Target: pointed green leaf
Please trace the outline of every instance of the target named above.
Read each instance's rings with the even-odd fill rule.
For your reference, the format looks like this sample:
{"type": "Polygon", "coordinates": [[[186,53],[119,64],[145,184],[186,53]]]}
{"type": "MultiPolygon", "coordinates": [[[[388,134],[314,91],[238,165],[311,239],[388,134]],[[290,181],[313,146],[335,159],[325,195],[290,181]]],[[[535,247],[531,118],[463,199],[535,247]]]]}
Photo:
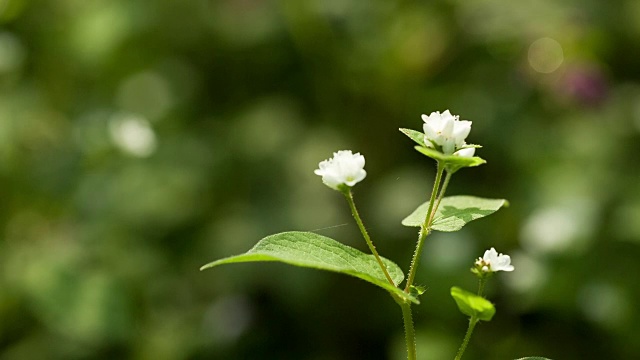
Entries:
{"type": "MultiPolygon", "coordinates": [[[[493,213],[504,206],[508,206],[508,202],[504,199],[489,199],[470,196],[452,196],[443,198],[436,213],[431,229],[439,231],[449,232],[458,231],[469,222],[489,215],[493,213]]],[[[411,214],[402,220],[402,224],[406,226],[420,227],[425,220],[428,209],[428,202],[422,204],[411,214]]]]}
{"type": "MultiPolygon", "coordinates": [[[[357,277],[380,287],[406,300],[419,303],[415,297],[390,284],[384,275],[373,255],[363,253],[358,250],[338,242],[330,238],[308,232],[285,232],[266,237],[261,240],[251,249],[243,254],[218,260],[203,266],[202,270],[225,264],[251,262],[281,262],[301,267],[305,267],[341,273],[357,277]]],[[[397,285],[403,281],[404,277],[401,269],[394,263],[388,259],[382,258],[393,281],[397,285]]]]}
{"type": "Polygon", "coordinates": [[[414,296],[418,297],[424,294],[427,290],[428,289],[424,286],[420,285],[412,285],[410,286],[411,292],[414,296]]]}
{"type": "Polygon", "coordinates": [[[482,297],[457,287],[451,287],[451,295],[454,299],[460,311],[467,316],[474,317],[480,320],[486,321],[490,321],[495,314],[495,308],[491,302],[482,297]]]}
{"type": "Polygon", "coordinates": [[[417,143],[423,147],[427,146],[426,145],[424,141],[424,137],[425,135],[421,132],[414,130],[410,129],[400,128],[399,130],[407,136],[412,140],[417,143]]]}
{"type": "Polygon", "coordinates": [[[478,166],[482,164],[486,163],[486,161],[479,157],[466,157],[454,155],[446,155],[435,149],[423,146],[415,146],[415,149],[425,155],[439,162],[443,163],[447,171],[453,173],[462,168],[467,167],[471,167],[478,166]]]}

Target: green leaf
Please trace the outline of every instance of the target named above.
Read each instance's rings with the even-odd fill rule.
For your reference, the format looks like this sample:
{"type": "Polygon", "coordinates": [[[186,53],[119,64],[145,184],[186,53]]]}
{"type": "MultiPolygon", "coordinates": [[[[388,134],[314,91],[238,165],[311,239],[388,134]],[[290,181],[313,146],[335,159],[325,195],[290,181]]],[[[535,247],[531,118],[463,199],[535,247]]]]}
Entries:
{"type": "MultiPolygon", "coordinates": [[[[433,221],[431,229],[446,232],[451,232],[460,230],[463,226],[472,221],[489,215],[493,213],[504,206],[508,206],[508,201],[504,199],[489,199],[470,196],[452,196],[443,198],[439,206],[433,221]]],[[[420,227],[425,220],[428,209],[429,203],[425,202],[418,207],[414,212],[401,221],[404,226],[420,227]]]]}
{"type": "Polygon", "coordinates": [[[495,314],[495,308],[491,302],[482,297],[457,287],[451,287],[451,295],[454,299],[460,311],[465,315],[485,321],[490,321],[495,314]]]}
{"type": "Polygon", "coordinates": [[[415,146],[415,149],[425,155],[435,160],[444,164],[445,168],[448,172],[454,173],[458,170],[465,167],[471,167],[478,166],[482,164],[486,163],[486,161],[479,157],[465,157],[453,155],[446,155],[435,149],[423,146],[415,146]]]}
{"type": "MultiPolygon", "coordinates": [[[[424,138],[425,135],[421,132],[412,129],[400,128],[399,130],[419,145],[415,147],[416,150],[433,159],[444,164],[446,170],[453,173],[464,167],[471,167],[480,165],[486,163],[486,161],[479,157],[463,157],[452,155],[446,155],[441,152],[426,145],[424,138]]],[[[471,147],[478,148],[482,146],[469,144],[464,147],[471,147]]]]}
{"type": "Polygon", "coordinates": [[[417,297],[423,295],[427,290],[427,288],[425,286],[421,285],[412,285],[410,286],[411,292],[413,295],[417,297]]]}
{"type": "MultiPolygon", "coordinates": [[[[330,238],[308,232],[285,232],[266,237],[261,240],[251,249],[243,254],[222,259],[212,262],[201,267],[202,270],[225,264],[252,262],[282,262],[292,265],[336,272],[354,276],[378,286],[401,298],[418,304],[419,302],[415,297],[390,284],[384,275],[373,255],[363,253],[358,250],[338,242],[330,238]]],[[[403,281],[404,277],[401,269],[389,259],[381,258],[396,286],[403,281]]]]}
{"type": "Polygon", "coordinates": [[[424,134],[421,132],[414,130],[410,129],[400,128],[399,130],[407,136],[412,140],[417,143],[423,147],[427,146],[426,145],[424,141],[424,134]]]}

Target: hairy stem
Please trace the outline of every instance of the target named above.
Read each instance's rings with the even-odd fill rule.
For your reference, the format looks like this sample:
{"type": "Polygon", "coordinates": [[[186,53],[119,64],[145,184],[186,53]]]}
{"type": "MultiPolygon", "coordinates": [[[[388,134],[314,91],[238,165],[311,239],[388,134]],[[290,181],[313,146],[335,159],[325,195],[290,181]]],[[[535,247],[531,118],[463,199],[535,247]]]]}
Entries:
{"type": "Polygon", "coordinates": [[[385,276],[391,285],[395,287],[396,285],[389,274],[385,264],[382,261],[362,221],[358,211],[355,205],[352,193],[350,188],[343,193],[350,207],[353,216],[370,250],[374,256],[385,276]]]}
{"type": "Polygon", "coordinates": [[[483,296],[484,288],[487,279],[485,278],[481,278],[479,279],[478,296],[483,296]]]}
{"type": "MultiPolygon", "coordinates": [[[[411,263],[409,274],[407,278],[406,286],[404,290],[408,294],[415,278],[420,256],[423,248],[424,242],[430,231],[430,225],[433,219],[433,215],[435,212],[434,206],[436,202],[436,198],[439,188],[444,170],[444,166],[438,163],[436,177],[432,191],[428,208],[425,219],[421,227],[417,244],[411,263]]],[[[446,176],[450,177],[449,174],[446,176]]]]}
{"type": "Polygon", "coordinates": [[[470,339],[476,324],[477,324],[478,320],[477,318],[473,317],[470,318],[470,319],[468,328],[466,334],[462,343],[456,355],[455,360],[460,360],[465,351],[470,339]]]}
{"type": "Polygon", "coordinates": [[[407,351],[407,360],[417,360],[417,355],[415,333],[412,316],[411,303],[405,302],[399,302],[401,307],[403,316],[405,332],[405,336],[407,351]]]}

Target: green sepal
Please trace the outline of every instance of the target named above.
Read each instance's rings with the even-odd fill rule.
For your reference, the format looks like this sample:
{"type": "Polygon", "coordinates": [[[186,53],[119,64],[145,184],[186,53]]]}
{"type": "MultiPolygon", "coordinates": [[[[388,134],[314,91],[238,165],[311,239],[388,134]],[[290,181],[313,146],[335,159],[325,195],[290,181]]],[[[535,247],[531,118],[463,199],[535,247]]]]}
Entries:
{"type": "MultiPolygon", "coordinates": [[[[489,215],[495,212],[501,208],[509,205],[508,201],[504,199],[492,199],[482,198],[471,196],[461,195],[457,196],[444,197],[440,203],[433,220],[431,229],[446,232],[451,232],[460,230],[463,226],[472,221],[489,215]]],[[[420,227],[425,220],[429,205],[429,201],[421,205],[402,221],[403,226],[420,227]]]]}
{"type": "Polygon", "coordinates": [[[470,317],[485,321],[490,321],[495,314],[495,308],[491,302],[482,297],[457,287],[451,287],[451,295],[455,301],[460,311],[464,314],[470,317]]]}
{"type": "Polygon", "coordinates": [[[345,274],[362,279],[386,290],[395,298],[419,304],[418,299],[397,287],[404,280],[404,275],[401,269],[394,263],[388,259],[382,258],[389,274],[395,285],[391,285],[386,278],[374,256],[345,245],[333,239],[310,232],[294,232],[281,233],[265,237],[246,253],[217,260],[202,266],[200,270],[206,269],[225,264],[253,262],[280,262],[301,267],[313,268],[345,274]]]}
{"type": "MultiPolygon", "coordinates": [[[[424,133],[412,129],[400,128],[399,130],[419,145],[415,147],[416,150],[442,164],[448,172],[453,173],[464,167],[471,167],[480,165],[486,163],[486,161],[479,157],[464,157],[453,155],[446,155],[439,151],[428,146],[425,142],[425,137],[424,133]]],[[[461,148],[480,148],[480,145],[468,144],[461,148]]]]}
{"type": "Polygon", "coordinates": [[[429,147],[423,146],[415,146],[415,149],[421,153],[437,161],[444,166],[446,171],[453,174],[460,169],[466,167],[474,167],[486,163],[485,160],[479,157],[466,157],[454,155],[446,155],[439,151],[429,147]]]}
{"type": "Polygon", "coordinates": [[[418,297],[422,295],[426,292],[427,288],[425,286],[421,285],[411,285],[410,288],[410,292],[413,296],[418,297]]]}

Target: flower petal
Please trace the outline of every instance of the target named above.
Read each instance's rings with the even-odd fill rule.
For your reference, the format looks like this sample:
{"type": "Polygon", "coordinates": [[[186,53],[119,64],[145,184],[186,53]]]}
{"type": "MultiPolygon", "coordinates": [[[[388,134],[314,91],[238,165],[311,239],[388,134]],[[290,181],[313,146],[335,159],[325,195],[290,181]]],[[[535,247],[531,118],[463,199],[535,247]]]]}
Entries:
{"type": "Polygon", "coordinates": [[[460,156],[463,157],[473,157],[475,153],[475,148],[464,148],[455,152],[454,155],[460,156]]]}
{"type": "MultiPolygon", "coordinates": [[[[425,136],[425,144],[433,144],[435,149],[440,151],[446,155],[450,155],[461,149],[465,144],[465,140],[470,132],[472,122],[467,120],[460,121],[458,116],[451,114],[449,110],[445,110],[443,113],[437,112],[433,112],[429,115],[422,114],[422,120],[424,121],[423,128],[425,136]]],[[[463,157],[471,152],[465,151],[463,157]]]]}
{"type": "Polygon", "coordinates": [[[453,130],[453,136],[456,143],[456,147],[459,147],[463,145],[466,138],[470,134],[471,126],[472,122],[466,120],[464,121],[456,121],[455,126],[453,130]]]}

